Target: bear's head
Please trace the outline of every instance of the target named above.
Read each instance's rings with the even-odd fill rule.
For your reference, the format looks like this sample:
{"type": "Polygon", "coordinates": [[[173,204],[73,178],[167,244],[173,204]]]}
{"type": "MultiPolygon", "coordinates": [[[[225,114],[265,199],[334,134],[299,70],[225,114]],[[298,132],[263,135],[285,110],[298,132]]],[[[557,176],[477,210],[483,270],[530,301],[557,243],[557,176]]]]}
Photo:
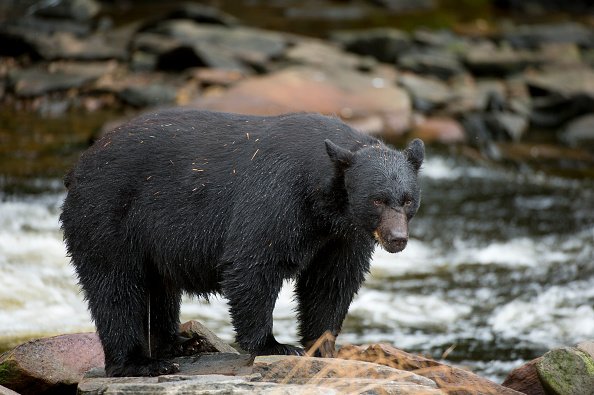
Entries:
{"type": "Polygon", "coordinates": [[[386,251],[393,253],[401,251],[406,247],[408,239],[408,223],[416,213],[420,204],[420,189],[417,177],[424,158],[424,143],[419,139],[415,139],[402,151],[397,151],[380,144],[364,147],[357,151],[353,152],[335,144],[329,140],[325,141],[327,153],[334,163],[343,179],[347,197],[349,214],[354,225],[363,229],[375,238],[386,251]]]}

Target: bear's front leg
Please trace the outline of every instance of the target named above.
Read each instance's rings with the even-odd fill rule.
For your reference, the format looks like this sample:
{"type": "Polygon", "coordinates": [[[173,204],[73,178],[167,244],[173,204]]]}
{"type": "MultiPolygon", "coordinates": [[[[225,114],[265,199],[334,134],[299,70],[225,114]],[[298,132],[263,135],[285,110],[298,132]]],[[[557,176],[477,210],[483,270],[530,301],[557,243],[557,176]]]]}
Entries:
{"type": "Polygon", "coordinates": [[[314,356],[335,357],[335,340],[339,333],[353,298],[359,289],[369,268],[370,253],[368,248],[350,249],[345,245],[338,245],[334,244],[322,250],[308,268],[299,275],[296,285],[296,291],[298,303],[299,332],[305,349],[314,356]]]}
{"type": "Polygon", "coordinates": [[[243,267],[236,265],[225,272],[222,285],[223,291],[229,302],[231,318],[236,334],[236,340],[243,349],[255,355],[304,355],[304,349],[297,347],[279,343],[272,334],[273,322],[272,315],[277,297],[282,286],[282,278],[273,270],[267,271],[247,265],[243,267]]]}

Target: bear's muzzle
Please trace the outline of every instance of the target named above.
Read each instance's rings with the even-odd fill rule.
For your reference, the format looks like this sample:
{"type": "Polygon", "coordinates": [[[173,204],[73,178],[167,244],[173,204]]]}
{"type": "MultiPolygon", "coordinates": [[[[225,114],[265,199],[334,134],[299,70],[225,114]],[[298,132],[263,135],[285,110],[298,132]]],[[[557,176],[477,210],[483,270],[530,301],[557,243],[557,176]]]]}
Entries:
{"type": "Polygon", "coordinates": [[[406,215],[403,211],[396,209],[386,209],[382,214],[379,225],[374,234],[376,239],[386,251],[393,253],[400,252],[406,247],[408,240],[408,220],[406,215]]]}

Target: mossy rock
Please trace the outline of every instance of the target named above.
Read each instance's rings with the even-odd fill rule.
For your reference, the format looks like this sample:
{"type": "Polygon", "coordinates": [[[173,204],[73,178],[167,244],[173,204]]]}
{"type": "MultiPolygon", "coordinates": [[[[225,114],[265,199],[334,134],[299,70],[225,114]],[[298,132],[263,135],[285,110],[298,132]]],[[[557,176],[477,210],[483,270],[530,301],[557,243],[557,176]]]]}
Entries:
{"type": "Polygon", "coordinates": [[[536,366],[538,374],[543,385],[551,394],[562,395],[581,395],[594,393],[594,359],[586,353],[576,348],[566,347],[552,350],[546,353],[536,366]]]}

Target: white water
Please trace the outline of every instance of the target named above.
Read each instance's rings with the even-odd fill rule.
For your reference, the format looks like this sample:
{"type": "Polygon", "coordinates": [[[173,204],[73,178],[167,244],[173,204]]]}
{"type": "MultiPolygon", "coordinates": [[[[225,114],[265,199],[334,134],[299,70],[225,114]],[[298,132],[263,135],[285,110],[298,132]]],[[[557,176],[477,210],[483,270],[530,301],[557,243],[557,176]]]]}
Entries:
{"type": "MultiPolygon", "coordinates": [[[[514,235],[493,240],[468,232],[426,239],[421,230],[436,232],[435,227],[447,226],[445,222],[433,221],[430,213],[419,213],[419,230],[412,239],[404,252],[394,255],[378,250],[374,256],[371,275],[351,306],[339,343],[390,342],[400,348],[429,352],[437,357],[451,346],[495,348],[501,346],[503,351],[488,360],[467,360],[463,361],[486,374],[500,377],[524,359],[506,353],[516,347],[531,350],[535,354],[558,345],[571,345],[586,339],[594,339],[594,271],[592,267],[594,226],[584,226],[569,232],[514,235]]],[[[93,326],[64,249],[58,219],[63,194],[48,194],[40,197],[4,197],[0,202],[0,338],[93,330],[93,326]]],[[[232,341],[233,334],[224,298],[213,298],[208,302],[186,298],[182,310],[182,319],[199,319],[226,340],[232,341]]],[[[507,179],[510,174],[481,168],[460,169],[448,160],[438,158],[425,164],[423,175],[435,186],[442,182],[476,178],[507,179]]],[[[297,343],[294,303],[290,284],[286,285],[280,295],[275,312],[275,331],[280,341],[297,343]]],[[[554,196],[520,196],[511,203],[524,210],[546,210],[556,205],[554,196]]],[[[576,188],[560,182],[559,188],[576,188]]],[[[542,182],[540,178],[533,178],[535,184],[542,182]]]]}

